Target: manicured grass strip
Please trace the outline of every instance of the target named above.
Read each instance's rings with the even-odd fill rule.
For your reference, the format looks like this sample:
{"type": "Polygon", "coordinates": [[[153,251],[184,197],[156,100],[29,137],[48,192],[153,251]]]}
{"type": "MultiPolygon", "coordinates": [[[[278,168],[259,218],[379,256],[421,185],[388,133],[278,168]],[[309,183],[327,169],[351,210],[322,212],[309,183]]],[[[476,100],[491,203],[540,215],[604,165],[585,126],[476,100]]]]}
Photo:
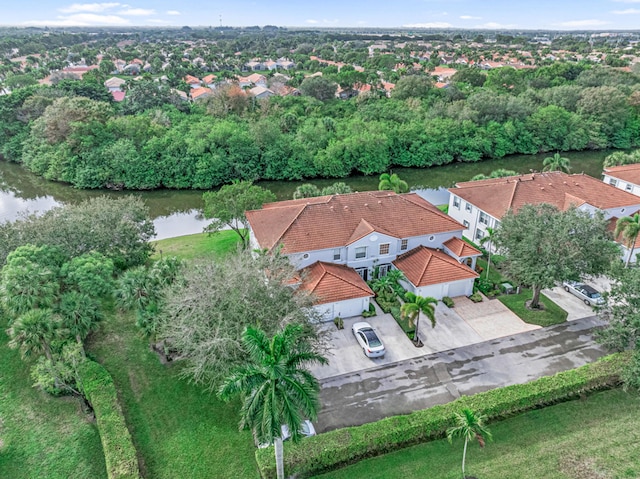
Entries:
{"type": "Polygon", "coordinates": [[[140,478],[136,451],[131,441],[131,437],[127,428],[118,399],[116,390],[112,379],[108,371],[97,362],[89,360],[84,363],[80,371],[81,379],[80,384],[85,396],[92,406],[94,410],[103,448],[107,472],[109,479],[136,479],[140,478]]]}
{"type": "MultiPolygon", "coordinates": [[[[586,478],[599,479],[640,477],[640,457],[634,453],[640,440],[640,401],[637,394],[615,389],[594,394],[584,398],[533,411],[489,425],[495,440],[482,449],[474,442],[468,448],[466,474],[482,478],[537,479],[543,478],[570,479],[586,478]]],[[[436,478],[441,479],[460,479],[463,442],[458,439],[451,444],[442,439],[363,461],[348,467],[322,475],[322,479],[350,479],[354,478],[383,479],[394,477],[406,479],[436,478]]]]}
{"type": "Polygon", "coordinates": [[[103,479],[107,477],[100,438],[95,423],[91,422],[83,411],[79,400],[71,397],[55,398],[34,387],[29,372],[32,363],[23,361],[18,351],[8,348],[5,330],[8,326],[4,320],[0,321],[0,478],[21,479],[43,478],[52,479],[103,479]]]}
{"type": "Polygon", "coordinates": [[[255,460],[255,446],[250,432],[238,430],[240,405],[236,402],[223,403],[202,387],[179,377],[180,367],[178,363],[161,364],[158,356],[150,350],[146,341],[140,337],[132,314],[109,316],[102,324],[100,332],[93,335],[88,346],[89,351],[110,373],[114,380],[129,430],[138,453],[142,476],[148,479],[255,479],[259,477],[255,460]]]}
{"type": "MultiPolygon", "coordinates": [[[[603,358],[595,363],[523,384],[505,387],[470,396],[464,396],[450,403],[405,415],[390,417],[373,423],[336,430],[306,439],[297,444],[285,444],[285,469],[288,474],[295,474],[299,477],[306,477],[342,467],[368,457],[380,455],[412,445],[443,437],[447,429],[454,424],[455,413],[466,407],[493,420],[503,419],[524,412],[580,397],[587,393],[614,387],[619,384],[619,374],[627,359],[625,355],[618,354],[603,358]]],[[[257,450],[256,456],[263,478],[268,479],[275,478],[275,462],[272,448],[257,450]]],[[[397,473],[392,477],[403,477],[397,473]]]]}
{"type": "Polygon", "coordinates": [[[498,298],[499,300],[526,323],[538,325],[544,327],[565,322],[568,314],[564,309],[557,305],[543,294],[540,295],[540,301],[544,306],[544,310],[532,310],[527,308],[525,303],[532,298],[532,290],[522,288],[520,294],[503,295],[498,298]]]}
{"type": "Polygon", "coordinates": [[[230,230],[224,230],[213,234],[201,233],[160,240],[151,243],[155,246],[154,258],[158,258],[162,255],[167,256],[175,256],[182,259],[188,260],[204,258],[214,259],[235,250],[239,244],[239,236],[234,232],[230,230]]]}
{"type": "MultiPolygon", "coordinates": [[[[491,267],[489,268],[489,272],[488,279],[493,283],[499,285],[506,282],[510,282],[508,278],[502,275],[495,265],[492,259],[491,267]]],[[[487,276],[487,269],[488,261],[482,258],[478,258],[477,265],[483,268],[483,270],[480,277],[484,280],[487,276]]]]}

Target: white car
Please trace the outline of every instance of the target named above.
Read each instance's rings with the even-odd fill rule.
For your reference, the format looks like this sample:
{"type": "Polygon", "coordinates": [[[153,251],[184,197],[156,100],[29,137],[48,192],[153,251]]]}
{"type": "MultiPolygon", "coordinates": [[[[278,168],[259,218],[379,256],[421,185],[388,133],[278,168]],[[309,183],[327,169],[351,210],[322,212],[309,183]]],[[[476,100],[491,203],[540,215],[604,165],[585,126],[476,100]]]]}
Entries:
{"type": "Polygon", "coordinates": [[[565,291],[569,292],[583,300],[584,303],[589,306],[594,305],[602,305],[606,302],[599,292],[594,288],[579,282],[571,281],[564,281],[563,284],[565,291]]]}
{"type": "MultiPolygon", "coordinates": [[[[311,421],[306,420],[301,423],[300,428],[300,432],[303,437],[308,437],[315,436],[316,432],[314,427],[311,421]]],[[[281,427],[282,438],[284,442],[285,441],[291,438],[291,434],[289,428],[285,423],[281,427]]],[[[260,443],[256,446],[261,449],[268,447],[273,444],[267,443],[260,443]]]]}
{"type": "Polygon", "coordinates": [[[356,338],[366,356],[370,358],[383,358],[385,354],[385,348],[381,340],[368,322],[357,322],[352,327],[352,332],[356,338]]]}

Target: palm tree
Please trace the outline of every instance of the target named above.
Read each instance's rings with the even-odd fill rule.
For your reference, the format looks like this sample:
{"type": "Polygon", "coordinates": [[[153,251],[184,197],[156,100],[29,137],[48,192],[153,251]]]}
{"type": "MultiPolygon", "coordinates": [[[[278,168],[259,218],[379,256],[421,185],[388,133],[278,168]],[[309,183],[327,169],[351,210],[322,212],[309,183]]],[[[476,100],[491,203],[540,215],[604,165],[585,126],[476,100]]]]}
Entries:
{"type": "Polygon", "coordinates": [[[485,236],[480,240],[480,245],[485,245],[483,244],[488,243],[487,254],[488,252],[488,262],[487,266],[486,279],[488,279],[491,262],[491,257],[492,251],[491,253],[492,243],[495,238],[495,232],[494,228],[487,227],[485,236]]]}
{"type": "Polygon", "coordinates": [[[62,295],[60,302],[59,311],[65,327],[76,340],[81,349],[82,354],[84,355],[83,341],[87,337],[89,333],[97,328],[98,324],[103,318],[102,311],[99,302],[91,298],[89,295],[72,291],[62,295]]]}
{"type": "Polygon", "coordinates": [[[408,191],[409,187],[407,181],[401,180],[397,174],[392,174],[384,173],[380,175],[379,181],[380,180],[378,188],[380,190],[391,190],[397,193],[403,193],[408,191]]]}
{"type": "Polygon", "coordinates": [[[477,439],[481,449],[485,444],[485,438],[490,441],[493,437],[485,425],[486,417],[483,415],[476,415],[471,409],[466,408],[455,415],[456,425],[447,430],[447,438],[451,444],[453,437],[463,437],[465,441],[464,446],[462,462],[462,477],[465,478],[465,466],[467,446],[470,440],[477,439]]]}
{"type": "Polygon", "coordinates": [[[543,164],[543,171],[561,171],[569,174],[571,168],[569,158],[561,157],[559,153],[555,153],[552,157],[548,157],[544,159],[543,164]]]}
{"type": "Polygon", "coordinates": [[[618,219],[616,223],[615,233],[614,234],[616,239],[621,235],[626,242],[629,249],[629,253],[626,260],[625,265],[628,268],[634,248],[635,243],[640,233],[640,214],[637,213],[632,216],[625,216],[618,219]]]}
{"type": "Polygon", "coordinates": [[[419,344],[418,332],[419,326],[420,312],[424,313],[430,321],[434,328],[436,324],[435,311],[435,305],[437,304],[438,300],[432,297],[423,297],[419,296],[409,291],[405,296],[406,301],[401,307],[401,318],[408,318],[410,324],[415,325],[415,331],[413,340],[415,344],[419,344]]]}
{"type": "Polygon", "coordinates": [[[242,340],[248,354],[248,365],[239,368],[226,379],[219,390],[219,396],[225,401],[237,395],[242,395],[241,421],[239,427],[253,429],[258,442],[275,443],[275,450],[278,479],[284,478],[284,471],[282,451],[281,425],[288,425],[293,441],[301,439],[300,426],[306,416],[312,421],[317,419],[319,382],[305,367],[313,363],[327,364],[326,358],[314,352],[301,326],[288,324],[282,332],[275,334],[271,340],[260,329],[246,328],[242,340]]]}
{"type": "Polygon", "coordinates": [[[52,360],[52,353],[51,344],[59,335],[59,323],[50,309],[34,309],[25,313],[15,320],[7,332],[10,339],[9,346],[13,348],[19,348],[23,357],[28,357],[34,354],[39,354],[44,353],[47,359],[52,360]]]}

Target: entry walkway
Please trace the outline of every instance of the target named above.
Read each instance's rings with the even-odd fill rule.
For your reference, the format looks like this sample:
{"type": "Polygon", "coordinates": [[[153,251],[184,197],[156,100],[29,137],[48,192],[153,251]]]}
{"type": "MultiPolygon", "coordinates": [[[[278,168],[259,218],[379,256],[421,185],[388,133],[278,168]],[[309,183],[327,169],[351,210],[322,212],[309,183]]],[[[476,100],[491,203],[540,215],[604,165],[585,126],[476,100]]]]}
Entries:
{"type": "Polygon", "coordinates": [[[594,361],[606,352],[593,341],[592,330],[602,324],[596,317],[592,316],[554,326],[483,342],[329,378],[321,381],[320,399],[322,407],[316,428],[319,432],[376,421],[389,416],[408,413],[451,401],[462,395],[469,395],[507,385],[525,383],[534,379],[581,366],[594,361]]]}

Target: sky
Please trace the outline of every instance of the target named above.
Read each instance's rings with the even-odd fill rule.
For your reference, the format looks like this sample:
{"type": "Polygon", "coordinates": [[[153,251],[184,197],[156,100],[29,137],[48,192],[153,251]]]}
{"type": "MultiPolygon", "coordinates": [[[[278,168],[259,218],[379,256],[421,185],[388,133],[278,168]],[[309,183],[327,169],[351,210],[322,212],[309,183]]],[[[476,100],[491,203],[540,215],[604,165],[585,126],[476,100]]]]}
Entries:
{"type": "Polygon", "coordinates": [[[217,26],[221,23],[226,26],[269,25],[307,27],[344,27],[508,29],[595,30],[640,29],[640,0],[396,0],[392,2],[385,0],[271,0],[267,1],[241,0],[190,2],[183,0],[135,0],[125,3],[115,1],[91,3],[74,3],[63,0],[16,0],[0,11],[0,25],[61,26],[217,26]]]}

